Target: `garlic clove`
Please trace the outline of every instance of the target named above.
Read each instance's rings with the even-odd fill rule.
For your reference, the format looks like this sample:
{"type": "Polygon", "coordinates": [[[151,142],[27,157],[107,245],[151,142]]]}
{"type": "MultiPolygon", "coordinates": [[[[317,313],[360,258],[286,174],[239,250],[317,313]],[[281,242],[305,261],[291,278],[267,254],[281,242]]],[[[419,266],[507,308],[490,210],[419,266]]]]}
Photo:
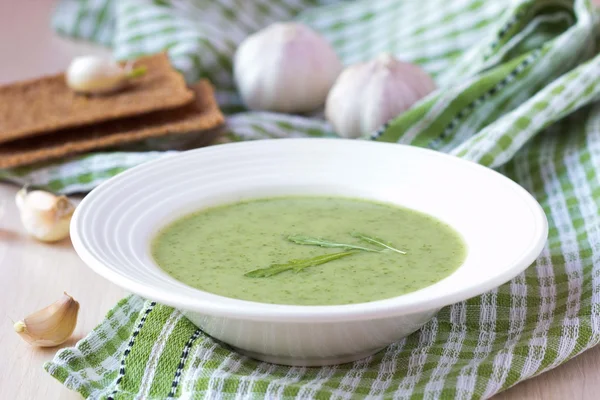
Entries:
{"type": "Polygon", "coordinates": [[[245,39],[239,46],[234,57],[234,78],[240,94],[247,107],[252,110],[263,110],[288,113],[313,111],[324,104],[328,92],[342,69],[342,65],[334,50],[328,42],[316,32],[303,24],[287,22],[273,24],[245,39]]]}
{"type": "Polygon", "coordinates": [[[392,55],[385,53],[371,61],[353,65],[347,68],[341,73],[328,95],[325,110],[325,116],[339,135],[346,138],[357,138],[371,133],[393,118],[407,110],[434,90],[436,86],[431,77],[418,66],[395,59],[392,55]]]}
{"type": "Polygon", "coordinates": [[[105,94],[120,90],[128,84],[130,79],[143,75],[147,70],[143,67],[132,69],[130,63],[127,67],[123,67],[115,61],[94,56],[84,56],[75,58],[69,66],[65,74],[66,83],[70,88],[79,93],[90,94],[105,94]]]}
{"type": "Polygon", "coordinates": [[[52,347],[57,346],[65,342],[72,334],[76,326],[79,307],[79,303],[65,292],[61,298],[52,304],[30,315],[23,320],[19,321],[14,324],[14,330],[25,340],[32,345],[40,347],[52,347]]]}
{"type": "Polygon", "coordinates": [[[65,238],[69,235],[69,226],[75,207],[66,196],[58,196],[52,193],[40,190],[29,191],[26,186],[16,194],[16,203],[20,213],[21,220],[27,232],[36,239],[47,242],[52,242],[61,240],[65,238]]]}

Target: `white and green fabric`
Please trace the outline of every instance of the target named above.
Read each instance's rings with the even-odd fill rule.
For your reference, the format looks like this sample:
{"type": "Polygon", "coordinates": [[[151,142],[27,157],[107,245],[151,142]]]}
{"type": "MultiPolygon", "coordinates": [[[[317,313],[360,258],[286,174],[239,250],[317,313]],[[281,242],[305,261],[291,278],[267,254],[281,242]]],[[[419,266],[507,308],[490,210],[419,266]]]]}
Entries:
{"type": "MultiPolygon", "coordinates": [[[[596,52],[597,16],[589,0],[369,0],[347,1],[292,0],[79,0],[61,0],[52,24],[62,34],[112,46],[117,57],[123,59],[167,49],[172,61],[190,83],[204,76],[216,84],[219,102],[228,115],[227,136],[233,140],[333,136],[328,124],[318,117],[244,111],[231,77],[231,60],[237,44],[250,33],[275,21],[297,19],[315,28],[330,40],[345,64],[366,60],[386,51],[423,66],[437,80],[439,90],[364,139],[411,144],[447,152],[495,168],[528,189],[542,205],[550,222],[549,240],[538,260],[516,279],[482,296],[445,308],[421,330],[372,357],[351,364],[320,368],[292,368],[257,362],[240,355],[203,334],[176,310],[133,296],[123,299],[97,328],[73,348],[63,349],[44,368],[68,387],[91,399],[410,399],[479,399],[488,397],[523,380],[557,366],[600,342],[600,102],[600,56],[596,52]]],[[[77,157],[63,162],[3,171],[0,176],[20,183],[27,182],[65,193],[85,191],[129,167],[172,153],[159,150],[171,147],[168,141],[143,143],[134,150],[119,149],[77,157]]]]}

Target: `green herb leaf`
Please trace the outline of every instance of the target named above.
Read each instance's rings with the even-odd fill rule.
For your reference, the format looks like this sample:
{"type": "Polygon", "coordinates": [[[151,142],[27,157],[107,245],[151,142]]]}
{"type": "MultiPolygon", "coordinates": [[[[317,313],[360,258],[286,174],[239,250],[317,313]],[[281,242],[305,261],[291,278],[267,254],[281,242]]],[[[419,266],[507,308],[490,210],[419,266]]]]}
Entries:
{"type": "Polygon", "coordinates": [[[356,245],[343,243],[334,242],[326,239],[312,237],[301,235],[293,235],[286,238],[293,243],[304,245],[311,245],[323,247],[328,248],[338,248],[359,250],[371,252],[378,252],[379,250],[374,249],[356,245]]]}
{"type": "Polygon", "coordinates": [[[283,264],[273,264],[267,268],[257,269],[246,273],[245,276],[253,278],[258,278],[269,277],[290,270],[294,270],[295,272],[299,272],[306,268],[319,265],[345,257],[357,253],[357,251],[347,251],[331,254],[323,255],[307,259],[295,259],[283,264]]]}
{"type": "Polygon", "coordinates": [[[394,247],[391,243],[387,242],[380,238],[360,233],[354,232],[350,235],[361,240],[365,242],[379,246],[396,252],[402,254],[406,254],[406,252],[398,249],[394,247]]]}

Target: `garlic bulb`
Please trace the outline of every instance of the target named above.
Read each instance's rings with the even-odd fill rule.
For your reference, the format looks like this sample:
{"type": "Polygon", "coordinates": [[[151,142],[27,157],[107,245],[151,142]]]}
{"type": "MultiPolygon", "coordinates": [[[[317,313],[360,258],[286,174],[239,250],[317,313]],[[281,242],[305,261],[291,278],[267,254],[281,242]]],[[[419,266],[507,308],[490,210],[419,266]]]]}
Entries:
{"type": "Polygon", "coordinates": [[[18,192],[16,196],[16,203],[20,213],[21,220],[27,232],[32,236],[42,241],[49,242],[57,241],[66,238],[69,234],[69,228],[70,220],[75,209],[74,205],[64,196],[57,196],[51,193],[45,191],[37,190],[30,191],[25,187],[18,192]]]}
{"type": "Polygon", "coordinates": [[[249,109],[282,112],[308,112],[316,109],[325,103],[326,96],[342,68],[341,63],[332,47],[325,39],[307,26],[297,23],[276,23],[244,39],[237,50],[234,59],[234,76],[240,95],[249,109]]]}
{"type": "Polygon", "coordinates": [[[132,70],[130,66],[124,67],[112,60],[93,56],[76,57],[71,63],[68,68],[65,75],[67,85],[72,89],[79,93],[94,94],[104,94],[116,91],[122,89],[128,84],[130,79],[143,75],[146,71],[146,67],[138,67],[132,70]]]}
{"type": "Polygon", "coordinates": [[[327,119],[339,135],[346,138],[356,138],[373,132],[389,120],[397,116],[434,90],[435,84],[431,77],[418,66],[400,61],[387,54],[383,54],[376,59],[365,63],[356,64],[345,69],[336,81],[327,98],[325,113],[327,119]]]}
{"type": "Polygon", "coordinates": [[[32,345],[42,347],[52,347],[57,346],[65,342],[72,334],[76,326],[79,307],[79,303],[65,292],[62,297],[54,303],[30,315],[23,320],[19,321],[14,324],[14,330],[25,340],[32,345]]]}

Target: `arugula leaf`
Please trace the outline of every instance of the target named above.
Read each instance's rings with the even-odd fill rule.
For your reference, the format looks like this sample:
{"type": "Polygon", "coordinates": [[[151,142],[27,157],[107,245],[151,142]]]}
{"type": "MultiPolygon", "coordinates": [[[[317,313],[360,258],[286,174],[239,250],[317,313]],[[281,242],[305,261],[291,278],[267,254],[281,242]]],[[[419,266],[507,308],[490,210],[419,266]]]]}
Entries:
{"type": "Polygon", "coordinates": [[[302,245],[310,245],[328,248],[338,248],[345,249],[346,251],[318,256],[306,259],[295,259],[291,260],[286,263],[275,263],[266,268],[255,269],[244,274],[245,276],[253,278],[261,278],[273,276],[291,270],[299,272],[307,268],[319,265],[355,254],[361,251],[372,252],[380,252],[387,249],[402,254],[406,254],[406,252],[396,248],[390,243],[376,237],[356,232],[352,232],[351,236],[367,243],[378,246],[381,250],[351,244],[335,242],[326,239],[318,238],[302,235],[292,235],[287,237],[287,241],[302,245]]]}
{"type": "Polygon", "coordinates": [[[380,238],[356,232],[354,232],[350,235],[361,240],[365,242],[379,246],[396,252],[402,254],[406,254],[406,252],[398,249],[394,247],[391,243],[387,242],[380,238]]]}
{"type": "Polygon", "coordinates": [[[311,245],[323,247],[328,248],[338,248],[359,250],[371,252],[378,252],[379,250],[374,249],[356,245],[343,243],[334,242],[326,239],[318,238],[302,235],[293,235],[287,237],[287,240],[297,244],[306,245],[311,245]]]}
{"type": "Polygon", "coordinates": [[[307,259],[295,259],[283,264],[272,264],[270,267],[253,270],[246,273],[245,276],[253,278],[258,278],[269,277],[290,270],[294,270],[296,273],[310,267],[320,265],[357,253],[357,251],[351,250],[353,251],[348,251],[324,255],[319,256],[307,259]]]}

